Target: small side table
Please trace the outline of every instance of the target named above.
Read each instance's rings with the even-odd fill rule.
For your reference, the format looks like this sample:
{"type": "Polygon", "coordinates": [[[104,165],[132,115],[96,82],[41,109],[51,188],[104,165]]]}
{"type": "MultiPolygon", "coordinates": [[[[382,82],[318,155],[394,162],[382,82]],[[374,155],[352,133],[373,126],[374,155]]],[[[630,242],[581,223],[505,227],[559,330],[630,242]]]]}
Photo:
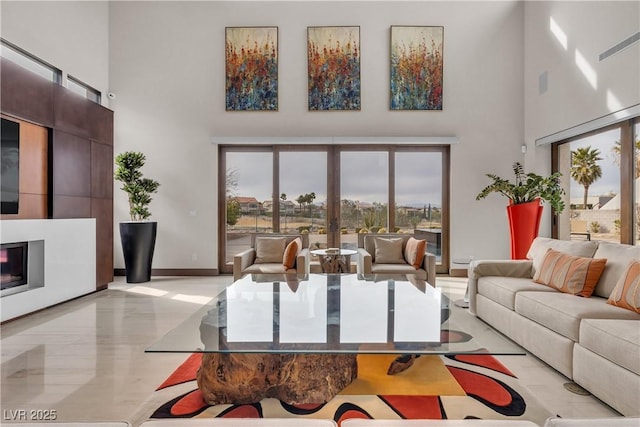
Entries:
{"type": "Polygon", "coordinates": [[[350,273],[351,267],[351,256],[357,254],[357,251],[349,249],[340,249],[335,252],[331,251],[329,252],[325,249],[320,249],[316,250],[311,250],[310,253],[318,257],[320,261],[320,265],[323,273],[350,273]]]}

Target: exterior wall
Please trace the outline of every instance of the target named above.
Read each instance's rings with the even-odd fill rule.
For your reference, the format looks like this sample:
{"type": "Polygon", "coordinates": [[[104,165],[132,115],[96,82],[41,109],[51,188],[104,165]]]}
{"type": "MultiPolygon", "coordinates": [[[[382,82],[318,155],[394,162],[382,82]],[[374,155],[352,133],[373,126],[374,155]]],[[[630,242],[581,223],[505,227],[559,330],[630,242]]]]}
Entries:
{"type": "MultiPolygon", "coordinates": [[[[118,96],[111,104],[116,113],[114,154],[131,149],[147,153],[145,173],[162,184],[151,205],[152,218],[160,223],[153,268],[217,268],[217,147],[210,142],[213,136],[317,137],[344,136],[456,136],[460,142],[451,149],[451,257],[508,257],[509,243],[504,200],[497,197],[477,202],[474,196],[489,182],[484,173],[510,174],[512,162],[524,159],[520,149],[523,132],[523,3],[517,1],[495,2],[182,2],[109,2],[110,89],[118,96]],[[308,112],[307,107],[306,26],[359,25],[361,33],[362,111],[339,112],[308,112]],[[444,111],[389,111],[389,27],[393,25],[444,25],[444,111]],[[226,26],[279,26],[279,112],[226,112],[224,98],[224,30],[226,26]]],[[[115,191],[115,223],[126,218],[126,201],[123,192],[115,191]]],[[[116,241],[114,248],[116,268],[123,265],[120,244],[116,241]]]]}

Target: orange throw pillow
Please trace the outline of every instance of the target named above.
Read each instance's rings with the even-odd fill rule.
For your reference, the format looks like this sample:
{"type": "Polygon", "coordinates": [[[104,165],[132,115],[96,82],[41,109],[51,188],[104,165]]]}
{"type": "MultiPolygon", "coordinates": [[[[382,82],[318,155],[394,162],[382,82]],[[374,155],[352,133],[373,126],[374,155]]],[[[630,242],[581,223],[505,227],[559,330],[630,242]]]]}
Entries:
{"type": "Polygon", "coordinates": [[[411,265],[416,269],[421,268],[423,260],[425,255],[426,247],[426,240],[420,240],[410,237],[406,243],[404,256],[407,263],[411,265]]]}
{"type": "Polygon", "coordinates": [[[544,256],[541,267],[534,275],[533,281],[542,284],[555,288],[562,292],[585,297],[590,297],[605,267],[606,259],[597,259],[573,256],[549,249],[544,256]]]}
{"type": "Polygon", "coordinates": [[[630,310],[640,314],[640,261],[632,261],[625,272],[618,281],[607,302],[612,305],[630,310]]]}
{"type": "Polygon", "coordinates": [[[293,240],[286,246],[283,257],[283,266],[289,269],[293,268],[296,263],[296,259],[301,249],[302,243],[300,237],[293,240]]]}

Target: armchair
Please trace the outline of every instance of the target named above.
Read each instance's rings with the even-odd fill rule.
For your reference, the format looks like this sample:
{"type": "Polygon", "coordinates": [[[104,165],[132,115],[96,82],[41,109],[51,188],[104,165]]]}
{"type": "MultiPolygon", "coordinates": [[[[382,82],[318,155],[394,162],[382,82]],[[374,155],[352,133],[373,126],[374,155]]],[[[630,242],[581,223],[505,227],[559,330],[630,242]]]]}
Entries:
{"type": "Polygon", "coordinates": [[[235,255],[233,265],[234,282],[247,274],[282,273],[304,275],[309,273],[309,236],[305,234],[261,234],[257,233],[251,235],[251,247],[235,255]],[[295,248],[290,245],[295,239],[299,239],[295,248]]]}
{"type": "Polygon", "coordinates": [[[426,252],[426,244],[422,245],[418,244],[416,248],[424,248],[424,257],[421,263],[414,265],[414,260],[410,260],[412,249],[418,240],[411,234],[378,234],[360,233],[358,237],[357,273],[366,275],[375,274],[405,274],[414,275],[419,279],[426,280],[430,285],[435,286],[436,274],[436,258],[434,254],[426,252]],[[408,251],[407,246],[408,242],[410,246],[408,251]],[[400,245],[398,238],[402,241],[400,245]]]}

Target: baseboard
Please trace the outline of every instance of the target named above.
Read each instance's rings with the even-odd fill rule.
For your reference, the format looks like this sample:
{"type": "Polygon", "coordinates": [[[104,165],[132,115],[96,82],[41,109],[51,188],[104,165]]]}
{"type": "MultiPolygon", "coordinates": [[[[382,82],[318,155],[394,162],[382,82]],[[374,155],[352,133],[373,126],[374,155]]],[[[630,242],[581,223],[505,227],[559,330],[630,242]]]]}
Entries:
{"type": "MultiPolygon", "coordinates": [[[[153,276],[216,276],[220,275],[219,271],[216,267],[216,269],[152,269],[151,274],[153,276]]],[[[114,269],[114,276],[125,276],[126,274],[125,269],[114,269]]]]}

